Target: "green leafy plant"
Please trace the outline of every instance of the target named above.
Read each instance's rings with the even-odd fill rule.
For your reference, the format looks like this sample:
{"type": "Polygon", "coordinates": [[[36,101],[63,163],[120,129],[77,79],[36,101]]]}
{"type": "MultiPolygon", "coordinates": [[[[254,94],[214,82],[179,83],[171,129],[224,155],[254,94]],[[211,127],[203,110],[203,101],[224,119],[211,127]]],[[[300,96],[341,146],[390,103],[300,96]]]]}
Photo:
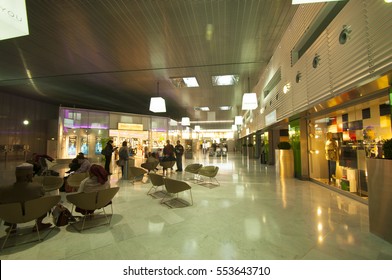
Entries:
{"type": "Polygon", "coordinates": [[[385,140],[382,146],[383,151],[384,155],[384,158],[387,159],[392,159],[392,137],[391,139],[385,140]]]}
{"type": "Polygon", "coordinates": [[[279,143],[278,144],[278,149],[283,150],[287,150],[291,149],[291,144],[289,142],[283,141],[279,143]]]}

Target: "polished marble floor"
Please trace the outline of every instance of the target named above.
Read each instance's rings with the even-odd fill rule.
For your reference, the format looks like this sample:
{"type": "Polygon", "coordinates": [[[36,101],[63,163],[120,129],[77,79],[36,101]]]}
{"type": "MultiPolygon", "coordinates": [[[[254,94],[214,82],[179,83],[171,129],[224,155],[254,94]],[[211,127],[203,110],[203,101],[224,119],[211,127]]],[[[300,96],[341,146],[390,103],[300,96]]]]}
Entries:
{"type": "MultiPolygon", "coordinates": [[[[119,186],[120,190],[113,201],[114,212],[111,225],[92,228],[79,233],[70,225],[52,230],[43,242],[26,244],[4,249],[0,254],[0,259],[6,260],[29,259],[79,259],[98,260],[102,259],[143,260],[169,260],[173,259],[186,260],[249,260],[253,259],[288,260],[367,260],[392,259],[392,244],[388,243],[369,232],[368,206],[311,182],[292,179],[281,179],[276,174],[273,166],[262,165],[256,160],[249,160],[239,154],[230,154],[225,158],[210,157],[199,154],[192,160],[185,160],[184,165],[197,162],[207,165],[217,165],[220,169],[217,178],[220,183],[219,187],[210,188],[189,182],[192,188],[194,204],[189,207],[171,209],[146,194],[151,185],[149,182],[137,182],[133,184],[128,181],[120,180],[116,169],[111,177],[112,186],[119,186]]],[[[13,176],[12,164],[0,166],[0,179],[5,183],[13,176]]],[[[186,179],[191,175],[182,173],[173,173],[168,176],[178,179],[186,179]]],[[[4,239],[4,225],[0,229],[1,243],[4,239]]],[[[190,200],[189,194],[180,194],[184,200],[190,200]]],[[[70,205],[66,202],[64,193],[62,193],[64,204],[71,209],[70,205]]]]}

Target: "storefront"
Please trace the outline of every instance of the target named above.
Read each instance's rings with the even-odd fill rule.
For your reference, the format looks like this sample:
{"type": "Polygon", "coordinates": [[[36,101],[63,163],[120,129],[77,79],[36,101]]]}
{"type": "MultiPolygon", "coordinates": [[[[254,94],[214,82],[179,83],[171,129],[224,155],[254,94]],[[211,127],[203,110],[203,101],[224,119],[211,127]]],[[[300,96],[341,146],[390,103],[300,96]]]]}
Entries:
{"type": "Polygon", "coordinates": [[[57,158],[74,158],[80,151],[93,160],[99,160],[102,149],[110,138],[114,141],[114,146],[121,146],[123,141],[127,141],[129,148],[132,148],[136,156],[143,156],[145,151],[151,151],[163,147],[168,137],[169,118],[121,113],[62,107],[59,111],[59,139],[57,151],[57,158]]]}
{"type": "Polygon", "coordinates": [[[389,91],[385,90],[375,95],[375,98],[359,99],[347,107],[342,107],[333,111],[323,114],[318,114],[308,119],[308,142],[309,166],[310,178],[324,184],[341,190],[350,193],[355,196],[367,199],[368,193],[366,162],[366,157],[383,157],[381,146],[383,140],[392,138],[391,123],[391,103],[389,91]]]}

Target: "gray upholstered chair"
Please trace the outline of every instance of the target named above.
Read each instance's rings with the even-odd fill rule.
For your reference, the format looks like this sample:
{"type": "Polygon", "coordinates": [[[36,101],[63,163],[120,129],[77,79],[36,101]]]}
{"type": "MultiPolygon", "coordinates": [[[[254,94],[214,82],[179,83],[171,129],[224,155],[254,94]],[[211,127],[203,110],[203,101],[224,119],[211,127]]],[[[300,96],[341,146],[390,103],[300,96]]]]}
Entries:
{"type": "Polygon", "coordinates": [[[155,172],[155,170],[157,167],[159,163],[159,161],[155,161],[157,162],[146,162],[141,164],[141,167],[148,170],[148,173],[153,172],[155,172]]]}
{"type": "Polygon", "coordinates": [[[178,202],[185,206],[193,205],[193,199],[192,194],[191,187],[187,182],[168,178],[164,178],[165,187],[167,192],[161,201],[161,204],[165,204],[170,207],[174,207],[176,201],[177,202],[178,202]],[[191,202],[189,203],[182,199],[179,199],[178,194],[181,192],[187,191],[189,189],[191,202]]]}
{"type": "MultiPolygon", "coordinates": [[[[113,207],[111,202],[112,200],[119,190],[119,187],[112,188],[86,193],[73,193],[66,196],[67,201],[72,204],[71,214],[76,207],[86,210],[94,211],[95,210],[102,209],[102,213],[106,220],[106,223],[102,224],[95,224],[89,227],[90,228],[97,226],[106,225],[110,225],[111,221],[111,218],[113,214],[113,207]],[[111,213],[110,217],[106,214],[105,207],[111,205],[111,213]]],[[[87,213],[82,217],[82,224],[80,229],[76,228],[76,223],[71,223],[75,228],[81,232],[84,230],[85,223],[87,217],[91,216],[91,214],[87,213]]]]}
{"type": "Polygon", "coordinates": [[[74,192],[79,188],[80,184],[83,180],[89,176],[89,173],[87,172],[83,172],[85,173],[74,173],[69,176],[68,176],[66,184],[67,184],[70,189],[74,192]]]}
{"type": "Polygon", "coordinates": [[[203,165],[199,163],[194,163],[186,166],[184,170],[186,172],[184,173],[189,173],[193,174],[193,177],[187,178],[189,180],[194,180],[198,181],[199,179],[199,175],[198,173],[200,169],[201,169],[203,165]]]}
{"type": "Polygon", "coordinates": [[[198,172],[198,173],[201,177],[201,180],[199,184],[210,184],[215,186],[219,186],[220,184],[216,178],[216,176],[219,170],[219,167],[215,166],[203,166],[198,172]],[[207,181],[202,178],[205,177],[209,179],[207,181]]]}
{"type": "MultiPolygon", "coordinates": [[[[0,217],[2,220],[11,224],[18,224],[27,223],[37,219],[41,217],[50,211],[61,199],[60,195],[53,196],[45,196],[23,202],[10,203],[4,204],[0,204],[0,217]]],[[[37,233],[38,239],[33,241],[42,241],[37,223],[35,221],[35,229],[37,233]]],[[[11,229],[7,234],[1,249],[3,249],[5,245],[11,234],[11,229]]]]}
{"type": "Polygon", "coordinates": [[[169,169],[172,170],[174,165],[175,165],[176,161],[161,161],[160,164],[163,168],[163,174],[164,176],[167,175],[167,172],[169,169]]]}
{"type": "Polygon", "coordinates": [[[161,175],[153,173],[149,173],[148,175],[152,184],[152,185],[148,192],[147,191],[147,195],[152,195],[153,197],[155,192],[156,193],[158,188],[160,187],[164,188],[165,183],[164,182],[164,177],[161,175]]]}
{"type": "Polygon", "coordinates": [[[63,185],[64,181],[65,180],[61,177],[55,176],[35,176],[32,181],[41,184],[44,188],[45,192],[49,192],[57,190],[63,185]]]}
{"type": "Polygon", "coordinates": [[[129,166],[128,169],[128,174],[127,172],[128,180],[130,180],[132,184],[133,183],[137,181],[141,181],[142,180],[144,176],[147,172],[145,169],[138,167],[133,166],[129,166]]]}

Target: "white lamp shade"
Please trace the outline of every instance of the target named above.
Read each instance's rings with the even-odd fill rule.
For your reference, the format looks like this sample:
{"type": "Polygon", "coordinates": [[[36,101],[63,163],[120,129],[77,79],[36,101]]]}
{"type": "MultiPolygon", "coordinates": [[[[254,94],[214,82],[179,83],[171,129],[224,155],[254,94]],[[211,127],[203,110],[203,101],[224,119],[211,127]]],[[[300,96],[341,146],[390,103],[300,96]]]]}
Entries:
{"type": "Polygon", "coordinates": [[[235,119],[235,125],[242,125],[243,119],[243,117],[241,116],[236,116],[235,119]]]}
{"type": "Polygon", "coordinates": [[[195,125],[194,129],[196,132],[200,132],[201,128],[199,125],[195,125]]]}
{"type": "Polygon", "coordinates": [[[149,110],[155,113],[157,113],[166,112],[166,108],[165,101],[162,97],[152,97],[150,101],[150,105],[149,110]]]}
{"type": "Polygon", "coordinates": [[[237,129],[237,125],[233,124],[232,127],[232,131],[236,131],[237,129]]]}
{"type": "Polygon", "coordinates": [[[252,110],[258,108],[257,97],[256,93],[244,93],[242,101],[242,110],[252,110]]]}
{"type": "Polygon", "coordinates": [[[182,126],[189,126],[190,125],[190,121],[189,117],[183,117],[181,122],[182,126]]]}

